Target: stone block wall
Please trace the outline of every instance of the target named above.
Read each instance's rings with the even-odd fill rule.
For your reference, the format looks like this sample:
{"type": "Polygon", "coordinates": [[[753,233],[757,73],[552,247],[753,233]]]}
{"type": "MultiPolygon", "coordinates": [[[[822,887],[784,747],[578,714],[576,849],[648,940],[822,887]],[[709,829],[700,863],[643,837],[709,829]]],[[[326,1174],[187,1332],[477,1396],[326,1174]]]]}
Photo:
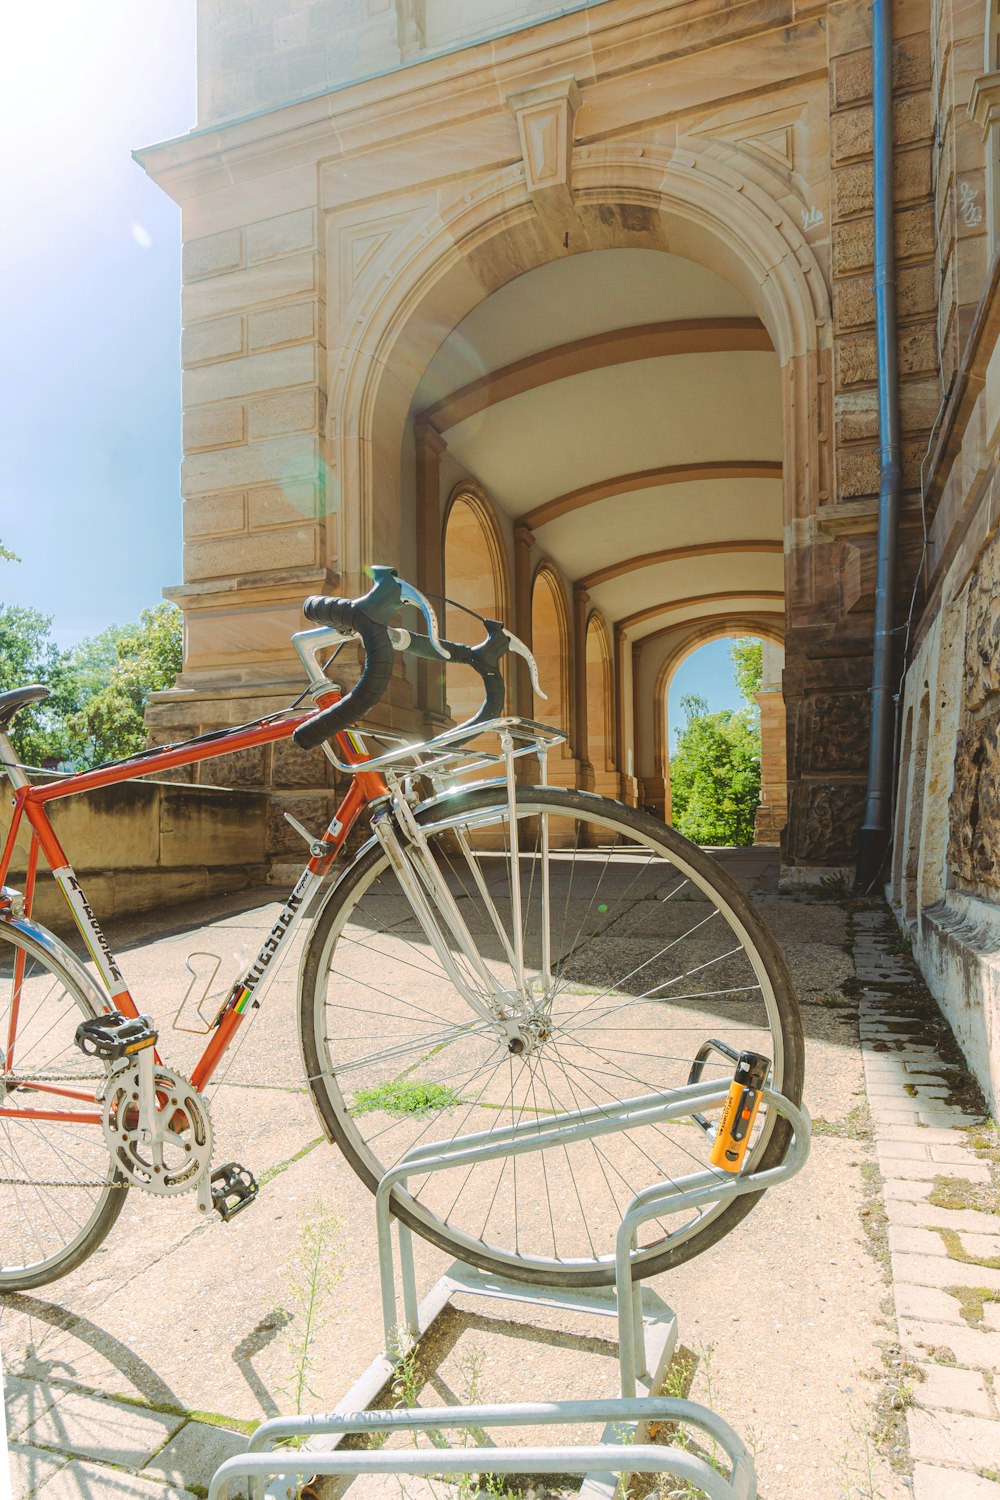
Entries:
{"type": "MultiPolygon", "coordinates": [[[[181,785],[145,780],[116,785],[47,805],[52,824],[100,922],[245,888],[267,879],[268,797],[260,791],[181,785]]],[[[64,900],[55,882],[39,876],[33,913],[40,922],[64,931],[74,927],[64,900]]],[[[23,890],[30,835],[26,822],[22,821],[8,883],[23,890]]],[[[10,821],[9,807],[0,811],[0,837],[5,837],[10,821]]]]}

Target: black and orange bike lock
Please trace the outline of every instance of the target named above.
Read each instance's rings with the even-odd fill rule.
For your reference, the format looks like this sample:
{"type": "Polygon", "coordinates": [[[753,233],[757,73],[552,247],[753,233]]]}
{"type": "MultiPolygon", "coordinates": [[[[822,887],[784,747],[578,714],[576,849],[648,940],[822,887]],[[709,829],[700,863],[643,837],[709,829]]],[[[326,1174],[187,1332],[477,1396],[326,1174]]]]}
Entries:
{"type": "Polygon", "coordinates": [[[744,1158],[761,1097],[761,1092],[770,1070],[770,1060],[764,1056],[750,1051],[742,1051],[739,1056],[709,1159],[712,1165],[732,1173],[739,1172],[744,1158]]]}

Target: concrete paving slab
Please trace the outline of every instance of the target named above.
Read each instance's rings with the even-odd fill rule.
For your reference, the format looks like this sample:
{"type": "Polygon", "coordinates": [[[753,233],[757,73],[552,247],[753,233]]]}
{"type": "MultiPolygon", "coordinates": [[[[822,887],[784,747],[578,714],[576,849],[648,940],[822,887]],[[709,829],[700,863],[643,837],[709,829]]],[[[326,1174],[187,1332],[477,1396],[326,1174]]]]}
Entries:
{"type": "Polygon", "coordinates": [[[913,1500],[1000,1500],[1000,1484],[972,1473],[967,1469],[948,1469],[935,1464],[917,1463],[914,1470],[913,1500]]]}
{"type": "Polygon", "coordinates": [[[68,1392],[25,1429],[22,1436],[25,1445],[67,1451],[77,1456],[115,1465],[137,1468],[144,1466],[182,1424],[182,1418],[144,1410],[125,1403],[78,1392],[68,1392]]]}
{"type": "MultiPolygon", "coordinates": [[[[207,1488],[216,1470],[226,1459],[246,1451],[248,1439],[242,1435],[227,1429],[190,1420],[159,1450],[142,1471],[144,1477],[164,1481],[179,1486],[198,1485],[207,1488]]],[[[230,1487],[230,1496],[245,1491],[230,1487]]]]}
{"type": "Polygon", "coordinates": [[[60,1468],[42,1487],[37,1493],[39,1500],[195,1500],[190,1491],[143,1478],[125,1470],[74,1460],[60,1468]]]}
{"type": "Polygon", "coordinates": [[[922,1378],[914,1385],[914,1399],[917,1405],[929,1408],[944,1408],[963,1411],[990,1418],[996,1415],[982,1372],[925,1363],[919,1366],[922,1378]]]}
{"type": "Polygon", "coordinates": [[[10,1441],[8,1447],[9,1474],[11,1490],[11,1500],[28,1500],[69,1460],[63,1455],[44,1451],[10,1441]]]}

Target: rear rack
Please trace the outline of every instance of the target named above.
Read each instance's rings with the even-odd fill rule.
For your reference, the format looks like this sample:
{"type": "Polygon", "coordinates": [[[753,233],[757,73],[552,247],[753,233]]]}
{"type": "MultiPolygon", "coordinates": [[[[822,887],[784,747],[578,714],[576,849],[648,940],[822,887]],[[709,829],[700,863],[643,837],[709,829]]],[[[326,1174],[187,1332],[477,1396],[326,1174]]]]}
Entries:
{"type": "Polygon", "coordinates": [[[391,747],[373,758],[352,764],[342,761],[328,742],[323,747],[328,758],[340,771],[351,774],[359,772],[393,772],[406,778],[417,776],[444,783],[472,775],[477,771],[508,767],[515,760],[532,755],[538,756],[542,763],[541,781],[545,781],[545,757],[550,749],[568,739],[565,732],[543,723],[514,716],[504,716],[476,725],[462,724],[427,741],[411,742],[383,730],[361,727],[357,732],[364,737],[391,747]]]}

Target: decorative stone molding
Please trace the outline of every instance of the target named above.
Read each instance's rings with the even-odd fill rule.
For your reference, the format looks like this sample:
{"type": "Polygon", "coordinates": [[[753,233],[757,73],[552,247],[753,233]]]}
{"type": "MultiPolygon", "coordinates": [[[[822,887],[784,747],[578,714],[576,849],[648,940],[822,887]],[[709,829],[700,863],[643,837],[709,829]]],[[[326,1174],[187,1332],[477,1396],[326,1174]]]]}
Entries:
{"type": "Polygon", "coordinates": [[[986,192],[988,211],[988,242],[990,259],[995,252],[1000,241],[1000,70],[980,74],[974,81],[968,107],[968,117],[980,125],[986,145],[986,192]]]}
{"type": "Polygon", "coordinates": [[[580,93],[575,78],[567,76],[525,91],[510,94],[506,100],[516,117],[521,145],[527,190],[539,207],[552,205],[564,210],[572,206],[571,185],[574,117],[580,102],[580,93]]]}

